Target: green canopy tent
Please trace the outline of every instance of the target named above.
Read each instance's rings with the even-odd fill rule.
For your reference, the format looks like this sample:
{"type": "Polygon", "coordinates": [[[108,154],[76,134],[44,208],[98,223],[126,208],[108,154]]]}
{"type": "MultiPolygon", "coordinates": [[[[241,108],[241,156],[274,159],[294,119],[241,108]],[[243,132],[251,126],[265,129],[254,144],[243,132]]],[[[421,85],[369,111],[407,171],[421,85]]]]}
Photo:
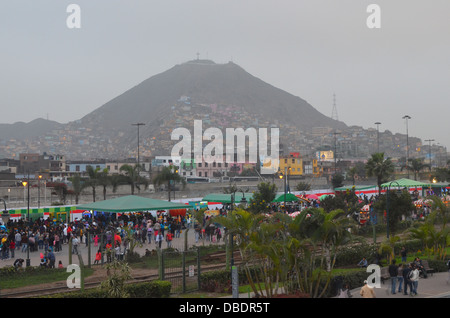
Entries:
{"type": "Polygon", "coordinates": [[[285,202],[283,201],[289,202],[293,202],[302,201],[306,202],[306,200],[304,200],[291,193],[286,193],[286,201],[285,198],[285,193],[278,195],[277,196],[272,202],[285,202]]]}
{"type": "Polygon", "coordinates": [[[176,209],[189,208],[189,205],[182,203],[178,203],[161,200],[146,198],[138,196],[133,195],[129,195],[113,199],[78,205],[76,208],[80,210],[91,210],[104,212],[119,213],[127,212],[150,211],[172,209],[176,209]]]}
{"type": "Polygon", "coordinates": [[[334,197],[334,195],[332,194],[323,194],[325,195],[321,195],[319,198],[320,202],[321,201],[327,198],[328,197],[334,197]]]}
{"type": "Polygon", "coordinates": [[[354,189],[355,191],[356,192],[365,190],[374,189],[378,186],[374,185],[349,185],[347,186],[346,186],[335,188],[334,189],[335,192],[345,191],[354,189]]]}
{"type": "MultiPolygon", "coordinates": [[[[212,193],[207,195],[201,200],[204,201],[211,202],[226,203],[231,204],[232,202],[232,194],[214,193],[212,193]]],[[[239,204],[242,200],[243,196],[247,202],[249,202],[253,195],[252,193],[248,193],[236,192],[235,195],[234,202],[235,204],[239,204]]]]}
{"type": "Polygon", "coordinates": [[[404,178],[403,178],[391,181],[382,184],[380,188],[414,188],[421,187],[422,189],[422,197],[424,194],[426,187],[430,187],[434,184],[430,183],[426,183],[410,179],[404,178]]]}
{"type": "Polygon", "coordinates": [[[403,178],[391,181],[381,184],[382,189],[383,188],[392,187],[405,187],[409,188],[418,187],[428,187],[432,185],[432,183],[426,183],[410,179],[404,178],[403,178]]]}

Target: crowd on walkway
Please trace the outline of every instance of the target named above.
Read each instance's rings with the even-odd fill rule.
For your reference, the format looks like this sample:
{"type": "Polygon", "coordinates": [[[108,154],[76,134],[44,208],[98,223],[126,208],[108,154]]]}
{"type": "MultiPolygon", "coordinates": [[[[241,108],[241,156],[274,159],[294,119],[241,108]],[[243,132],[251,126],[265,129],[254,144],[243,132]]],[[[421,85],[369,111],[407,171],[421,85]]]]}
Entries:
{"type": "MultiPolygon", "coordinates": [[[[223,236],[223,229],[216,224],[208,222],[212,216],[205,216],[201,225],[194,221],[192,214],[172,216],[159,210],[155,217],[152,213],[126,213],[121,215],[105,213],[99,213],[95,215],[85,214],[82,219],[67,223],[62,220],[40,218],[31,222],[24,219],[16,220],[9,220],[0,230],[0,254],[2,260],[13,259],[18,256],[17,266],[21,266],[25,253],[40,253],[41,266],[55,267],[55,254],[62,252],[64,248],[69,248],[69,242],[72,249],[70,252],[75,255],[79,254],[81,244],[88,246],[89,240],[94,249],[96,265],[106,255],[106,261],[110,262],[112,258],[123,259],[124,255],[130,250],[130,243],[132,239],[139,244],[153,245],[157,248],[172,247],[173,241],[180,238],[183,231],[191,227],[195,223],[194,227],[196,243],[203,239],[209,242],[220,242],[223,236]]],[[[225,213],[225,209],[218,212],[225,213]]]]}

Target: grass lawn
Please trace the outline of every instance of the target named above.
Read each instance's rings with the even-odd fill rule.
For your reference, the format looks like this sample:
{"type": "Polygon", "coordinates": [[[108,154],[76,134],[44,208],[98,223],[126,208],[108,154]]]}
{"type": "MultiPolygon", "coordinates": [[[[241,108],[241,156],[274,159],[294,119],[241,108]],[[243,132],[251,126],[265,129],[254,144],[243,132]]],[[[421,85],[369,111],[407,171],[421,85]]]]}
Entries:
{"type": "MultiPolygon", "coordinates": [[[[28,286],[43,284],[51,283],[61,281],[65,281],[72,273],[66,271],[66,269],[60,270],[62,269],[48,269],[50,270],[34,272],[17,274],[18,275],[6,275],[0,279],[0,289],[10,289],[23,287],[28,286]]],[[[84,273],[84,277],[90,276],[95,271],[89,268],[85,268],[84,273]]]]}

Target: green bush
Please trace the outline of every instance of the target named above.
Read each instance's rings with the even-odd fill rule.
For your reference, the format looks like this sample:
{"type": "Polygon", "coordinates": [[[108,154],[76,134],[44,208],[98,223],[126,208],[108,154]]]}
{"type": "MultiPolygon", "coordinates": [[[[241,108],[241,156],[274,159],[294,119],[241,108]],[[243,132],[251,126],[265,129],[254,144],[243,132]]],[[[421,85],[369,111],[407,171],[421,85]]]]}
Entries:
{"type": "MultiPolygon", "coordinates": [[[[171,283],[167,281],[153,281],[141,283],[131,284],[126,285],[127,292],[129,293],[130,298],[168,298],[170,295],[171,283]]],[[[80,290],[38,297],[39,298],[107,298],[107,294],[99,288],[93,288],[82,291],[80,290]]]]}
{"type": "MultiPolygon", "coordinates": [[[[332,277],[328,288],[326,293],[324,297],[328,298],[337,296],[338,292],[338,287],[348,283],[350,289],[358,288],[364,285],[364,280],[367,280],[370,274],[363,269],[362,270],[349,272],[344,274],[336,275],[332,277]]],[[[324,281],[320,284],[324,285],[325,283],[324,281]]]]}
{"type": "Polygon", "coordinates": [[[231,282],[231,271],[223,270],[219,270],[215,271],[211,271],[207,272],[201,274],[200,281],[200,290],[210,292],[225,292],[230,290],[231,282]]]}
{"type": "Polygon", "coordinates": [[[448,271],[447,262],[447,260],[428,260],[428,262],[429,266],[435,270],[435,272],[444,272],[448,271]]]}
{"type": "MultiPolygon", "coordinates": [[[[231,270],[218,270],[216,271],[211,271],[202,273],[200,277],[200,290],[212,292],[231,292],[231,270]]],[[[244,285],[249,284],[245,271],[239,266],[238,275],[239,285],[244,285]]],[[[250,267],[249,270],[254,280],[258,275],[259,280],[261,280],[260,274],[256,267],[250,267]]]]}
{"type": "Polygon", "coordinates": [[[151,282],[139,283],[126,286],[127,290],[129,293],[131,298],[167,298],[170,296],[170,292],[172,285],[169,281],[153,281],[151,282]]]}
{"type": "Polygon", "coordinates": [[[373,247],[370,245],[362,243],[357,245],[347,246],[340,248],[336,256],[336,260],[335,267],[339,267],[352,266],[356,267],[359,261],[365,256],[368,262],[372,262],[373,247]]]}

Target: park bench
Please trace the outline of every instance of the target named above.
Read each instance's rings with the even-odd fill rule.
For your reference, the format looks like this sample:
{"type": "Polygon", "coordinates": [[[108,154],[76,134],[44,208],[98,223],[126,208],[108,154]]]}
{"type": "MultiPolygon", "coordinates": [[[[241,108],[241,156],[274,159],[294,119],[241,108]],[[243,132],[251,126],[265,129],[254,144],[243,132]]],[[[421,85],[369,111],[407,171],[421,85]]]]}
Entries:
{"type": "Polygon", "coordinates": [[[429,265],[428,260],[422,260],[422,264],[428,275],[429,274],[433,275],[433,274],[435,271],[435,269],[431,268],[429,265]]]}

